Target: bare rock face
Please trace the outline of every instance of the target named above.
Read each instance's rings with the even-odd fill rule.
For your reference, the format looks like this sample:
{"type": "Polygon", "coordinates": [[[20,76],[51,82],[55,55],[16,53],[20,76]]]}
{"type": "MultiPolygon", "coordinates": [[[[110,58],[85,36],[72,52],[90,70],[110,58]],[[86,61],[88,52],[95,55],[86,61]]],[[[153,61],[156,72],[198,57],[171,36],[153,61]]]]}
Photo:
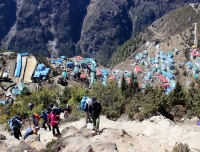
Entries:
{"type": "Polygon", "coordinates": [[[0,43],[2,39],[6,36],[9,31],[11,27],[14,23],[16,19],[16,15],[15,2],[14,0],[8,0],[10,1],[5,0],[1,0],[0,3],[0,26],[1,24],[0,29],[0,43]]]}

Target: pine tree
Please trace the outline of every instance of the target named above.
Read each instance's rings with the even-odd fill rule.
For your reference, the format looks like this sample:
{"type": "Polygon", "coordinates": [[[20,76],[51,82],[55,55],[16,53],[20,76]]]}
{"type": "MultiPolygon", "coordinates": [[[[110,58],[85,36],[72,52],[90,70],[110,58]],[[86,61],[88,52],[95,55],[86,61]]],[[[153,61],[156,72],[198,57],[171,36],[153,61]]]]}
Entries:
{"type": "Polygon", "coordinates": [[[121,85],[121,91],[123,95],[126,88],[126,81],[124,75],[122,76],[121,85]]]}

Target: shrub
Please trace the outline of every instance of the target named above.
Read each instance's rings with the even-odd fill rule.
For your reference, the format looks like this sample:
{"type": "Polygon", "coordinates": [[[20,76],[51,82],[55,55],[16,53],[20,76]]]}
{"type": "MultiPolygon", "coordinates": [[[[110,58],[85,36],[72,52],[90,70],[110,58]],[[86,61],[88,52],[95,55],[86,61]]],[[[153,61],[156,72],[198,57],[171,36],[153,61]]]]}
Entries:
{"type": "Polygon", "coordinates": [[[176,144],[173,148],[172,152],[190,152],[189,146],[186,144],[178,143],[180,144],[176,144]]]}
{"type": "Polygon", "coordinates": [[[46,145],[47,148],[50,149],[57,143],[58,139],[52,139],[52,141],[48,142],[46,145]]]}

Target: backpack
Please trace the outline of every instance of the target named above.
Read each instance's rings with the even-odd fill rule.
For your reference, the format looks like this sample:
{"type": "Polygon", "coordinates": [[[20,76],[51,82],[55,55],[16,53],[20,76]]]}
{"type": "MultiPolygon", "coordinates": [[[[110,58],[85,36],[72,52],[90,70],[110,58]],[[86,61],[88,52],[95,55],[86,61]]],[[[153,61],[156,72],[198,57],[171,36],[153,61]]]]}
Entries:
{"type": "Polygon", "coordinates": [[[9,120],[8,121],[9,128],[14,134],[14,131],[18,131],[19,130],[21,126],[20,125],[17,121],[18,119],[19,121],[19,117],[18,116],[14,116],[9,120]]]}
{"type": "Polygon", "coordinates": [[[39,114],[35,113],[34,112],[34,116],[35,116],[39,122],[40,118],[39,114]]]}
{"type": "Polygon", "coordinates": [[[88,105],[91,104],[89,103],[93,101],[88,97],[83,97],[81,101],[81,110],[86,111],[84,112],[88,112],[88,105]]]}
{"type": "Polygon", "coordinates": [[[86,101],[87,97],[83,97],[81,101],[81,110],[86,111],[85,106],[86,108],[86,101]]]}

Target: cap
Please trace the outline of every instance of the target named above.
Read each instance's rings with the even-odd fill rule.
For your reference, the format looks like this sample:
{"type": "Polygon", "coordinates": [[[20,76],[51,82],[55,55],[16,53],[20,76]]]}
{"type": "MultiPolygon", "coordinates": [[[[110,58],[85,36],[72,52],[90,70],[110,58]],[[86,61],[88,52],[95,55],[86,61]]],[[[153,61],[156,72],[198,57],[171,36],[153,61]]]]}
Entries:
{"type": "Polygon", "coordinates": [[[96,97],[92,97],[92,101],[97,101],[96,97]]]}

